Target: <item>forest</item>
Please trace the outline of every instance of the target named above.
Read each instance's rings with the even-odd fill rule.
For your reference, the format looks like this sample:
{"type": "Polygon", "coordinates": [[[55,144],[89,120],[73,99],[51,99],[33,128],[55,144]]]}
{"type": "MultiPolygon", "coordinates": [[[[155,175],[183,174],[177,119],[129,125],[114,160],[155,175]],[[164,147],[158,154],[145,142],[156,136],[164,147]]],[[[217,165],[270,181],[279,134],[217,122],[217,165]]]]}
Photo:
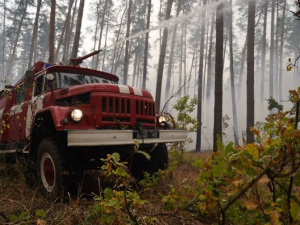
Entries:
{"type": "Polygon", "coordinates": [[[0,62],[2,86],[6,83],[14,84],[36,61],[59,63],[67,62],[71,58],[82,56],[99,49],[103,50],[100,54],[85,61],[83,66],[97,69],[118,75],[121,83],[150,90],[155,99],[157,108],[176,114],[172,106],[179,99],[185,95],[198,99],[197,109],[193,112],[199,123],[198,130],[191,135],[195,141],[188,149],[193,150],[212,150],[215,145],[214,137],[222,132],[225,140],[241,143],[246,134],[251,136],[250,127],[259,121],[263,121],[268,114],[267,99],[273,98],[278,102],[285,105],[288,100],[288,90],[297,88],[298,80],[297,58],[299,54],[299,23],[297,19],[297,4],[293,1],[256,1],[251,15],[248,11],[248,0],[226,1],[199,1],[195,0],[181,1],[162,1],[130,0],[121,2],[109,0],[103,1],[39,1],[27,0],[25,1],[3,1],[1,5],[0,62]],[[250,28],[247,23],[252,18],[252,37],[248,39],[250,28]],[[250,69],[253,77],[250,86],[247,82],[250,69]],[[286,68],[290,63],[296,68],[287,73],[286,68]],[[251,54],[253,58],[251,67],[247,64],[251,57],[246,54],[251,54]],[[246,50],[250,42],[253,49],[252,53],[246,50]],[[220,21],[215,18],[220,11],[220,21]]]}
{"type": "MultiPolygon", "coordinates": [[[[58,224],[57,218],[65,224],[256,224],[295,224],[300,221],[300,177],[299,166],[300,133],[297,129],[300,97],[299,61],[300,51],[300,2],[282,0],[105,0],[2,0],[0,4],[0,60],[1,90],[7,85],[13,85],[38,61],[56,64],[66,64],[70,59],[83,56],[97,50],[103,50],[98,54],[85,60],[80,66],[99,70],[117,75],[120,83],[148,90],[155,100],[156,111],[167,111],[174,115],[180,125],[190,130],[188,143],[170,146],[170,164],[168,170],[159,172],[154,176],[148,174],[137,184],[132,184],[132,178],[117,154],[108,155],[103,168],[108,183],[114,183],[113,187],[94,189],[93,201],[72,200],[70,205],[45,203],[41,196],[31,189],[22,190],[27,180],[23,176],[24,164],[21,158],[18,166],[0,164],[0,215],[0,224],[58,224]],[[13,206],[17,201],[22,206],[17,209],[9,208],[4,202],[7,198],[13,206]],[[37,201],[43,202],[46,206],[38,205],[37,201]],[[15,175],[23,178],[16,181],[15,175]]],[[[95,179],[93,172],[85,179],[95,179]]]]}

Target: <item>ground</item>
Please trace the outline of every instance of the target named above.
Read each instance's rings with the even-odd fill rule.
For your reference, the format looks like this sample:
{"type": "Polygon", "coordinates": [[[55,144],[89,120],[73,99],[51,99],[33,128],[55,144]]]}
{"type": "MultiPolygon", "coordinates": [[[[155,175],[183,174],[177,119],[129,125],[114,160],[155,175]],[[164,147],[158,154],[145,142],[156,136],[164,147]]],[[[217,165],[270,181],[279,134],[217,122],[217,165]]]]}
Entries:
{"type": "MultiPolygon", "coordinates": [[[[0,224],[5,224],[9,222],[13,224],[74,224],[93,224],[93,220],[97,221],[97,218],[92,218],[89,214],[94,210],[95,204],[93,197],[101,195],[106,187],[114,187],[114,181],[106,178],[104,174],[98,171],[89,171],[85,174],[82,187],[77,196],[72,196],[64,203],[54,203],[44,198],[36,188],[28,187],[23,173],[24,169],[24,163],[6,164],[1,161],[0,168],[0,224]]],[[[143,215],[143,218],[152,217],[151,224],[210,224],[210,221],[198,218],[192,218],[189,214],[181,212],[176,213],[176,215],[164,210],[162,203],[162,196],[167,195],[170,190],[170,185],[177,190],[185,185],[192,186],[196,184],[197,174],[197,170],[191,164],[192,160],[198,157],[207,157],[210,153],[189,153],[184,156],[184,161],[178,159],[179,155],[171,156],[170,164],[171,168],[175,161],[177,162],[174,170],[170,172],[155,185],[146,189],[141,187],[133,182],[132,186],[144,201],[145,200],[150,203],[139,208],[139,215],[143,215]]]]}

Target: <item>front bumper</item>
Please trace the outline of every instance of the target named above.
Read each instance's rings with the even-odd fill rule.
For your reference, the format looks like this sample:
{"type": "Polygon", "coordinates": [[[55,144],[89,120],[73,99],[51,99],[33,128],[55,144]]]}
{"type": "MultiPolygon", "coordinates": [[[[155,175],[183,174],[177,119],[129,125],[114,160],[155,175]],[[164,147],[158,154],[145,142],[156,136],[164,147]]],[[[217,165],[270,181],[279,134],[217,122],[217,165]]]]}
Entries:
{"type": "Polygon", "coordinates": [[[125,145],[135,145],[135,140],[142,144],[147,144],[166,143],[186,141],[188,132],[187,130],[177,130],[179,129],[174,130],[170,129],[171,130],[159,130],[159,138],[137,139],[133,139],[133,130],[68,130],[68,146],[104,146],[125,145]]]}

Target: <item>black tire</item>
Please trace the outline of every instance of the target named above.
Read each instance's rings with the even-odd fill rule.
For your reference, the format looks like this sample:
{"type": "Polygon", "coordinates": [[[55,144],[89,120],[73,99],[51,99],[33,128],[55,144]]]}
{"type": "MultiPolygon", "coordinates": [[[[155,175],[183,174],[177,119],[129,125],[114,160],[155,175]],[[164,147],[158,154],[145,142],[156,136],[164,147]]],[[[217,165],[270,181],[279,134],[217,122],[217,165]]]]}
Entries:
{"type": "Polygon", "coordinates": [[[40,190],[43,195],[47,198],[51,200],[55,200],[60,198],[64,196],[64,176],[63,174],[64,170],[63,166],[63,162],[61,158],[60,152],[56,144],[52,138],[44,138],[40,143],[38,148],[37,155],[37,167],[38,175],[40,182],[40,190]]]}
{"type": "Polygon", "coordinates": [[[156,148],[150,152],[147,153],[151,156],[150,160],[146,159],[147,158],[143,155],[138,153],[133,155],[132,163],[131,164],[130,171],[134,178],[138,180],[140,180],[144,178],[143,174],[146,172],[150,173],[151,175],[159,171],[160,170],[164,170],[167,168],[168,164],[168,153],[167,149],[166,144],[158,144],[156,148]]]}
{"type": "Polygon", "coordinates": [[[164,170],[167,168],[168,164],[168,151],[166,145],[167,144],[158,144],[158,146],[151,152],[150,153],[151,158],[150,160],[149,167],[147,170],[150,174],[154,174],[154,173],[159,171],[160,170],[164,170]]]}

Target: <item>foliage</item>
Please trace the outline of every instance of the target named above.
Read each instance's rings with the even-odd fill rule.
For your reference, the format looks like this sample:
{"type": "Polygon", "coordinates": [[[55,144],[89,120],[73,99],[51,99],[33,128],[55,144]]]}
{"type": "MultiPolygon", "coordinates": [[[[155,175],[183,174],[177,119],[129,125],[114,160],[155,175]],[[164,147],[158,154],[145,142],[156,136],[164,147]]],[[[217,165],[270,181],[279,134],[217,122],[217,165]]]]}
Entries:
{"type": "Polygon", "coordinates": [[[127,168],[125,164],[120,162],[120,156],[117,152],[112,154],[108,154],[106,159],[101,160],[105,163],[102,167],[108,177],[112,176],[116,179],[115,182],[114,188],[106,188],[103,192],[101,196],[94,196],[95,203],[91,208],[91,214],[85,219],[88,219],[92,216],[97,216],[98,223],[103,224],[138,224],[138,220],[139,220],[137,212],[141,207],[148,203],[147,201],[141,199],[139,195],[136,191],[132,189],[131,184],[132,179],[130,174],[128,173],[127,168]]]}
{"type": "Polygon", "coordinates": [[[270,111],[274,109],[277,109],[279,113],[280,112],[283,110],[283,105],[278,103],[274,98],[270,97],[271,98],[267,99],[268,103],[268,110],[270,110],[270,111]]]}
{"type": "MultiPolygon", "coordinates": [[[[187,94],[186,96],[185,96],[178,100],[174,106],[178,113],[176,121],[176,126],[180,128],[186,129],[190,132],[195,132],[198,126],[198,122],[196,118],[193,118],[190,114],[194,112],[195,108],[198,103],[198,98],[195,97],[191,99],[187,94]]],[[[178,148],[180,151],[179,158],[182,159],[182,155],[186,145],[189,143],[192,143],[193,140],[190,137],[186,143],[177,143],[173,145],[173,149],[177,150],[178,148]]]]}

